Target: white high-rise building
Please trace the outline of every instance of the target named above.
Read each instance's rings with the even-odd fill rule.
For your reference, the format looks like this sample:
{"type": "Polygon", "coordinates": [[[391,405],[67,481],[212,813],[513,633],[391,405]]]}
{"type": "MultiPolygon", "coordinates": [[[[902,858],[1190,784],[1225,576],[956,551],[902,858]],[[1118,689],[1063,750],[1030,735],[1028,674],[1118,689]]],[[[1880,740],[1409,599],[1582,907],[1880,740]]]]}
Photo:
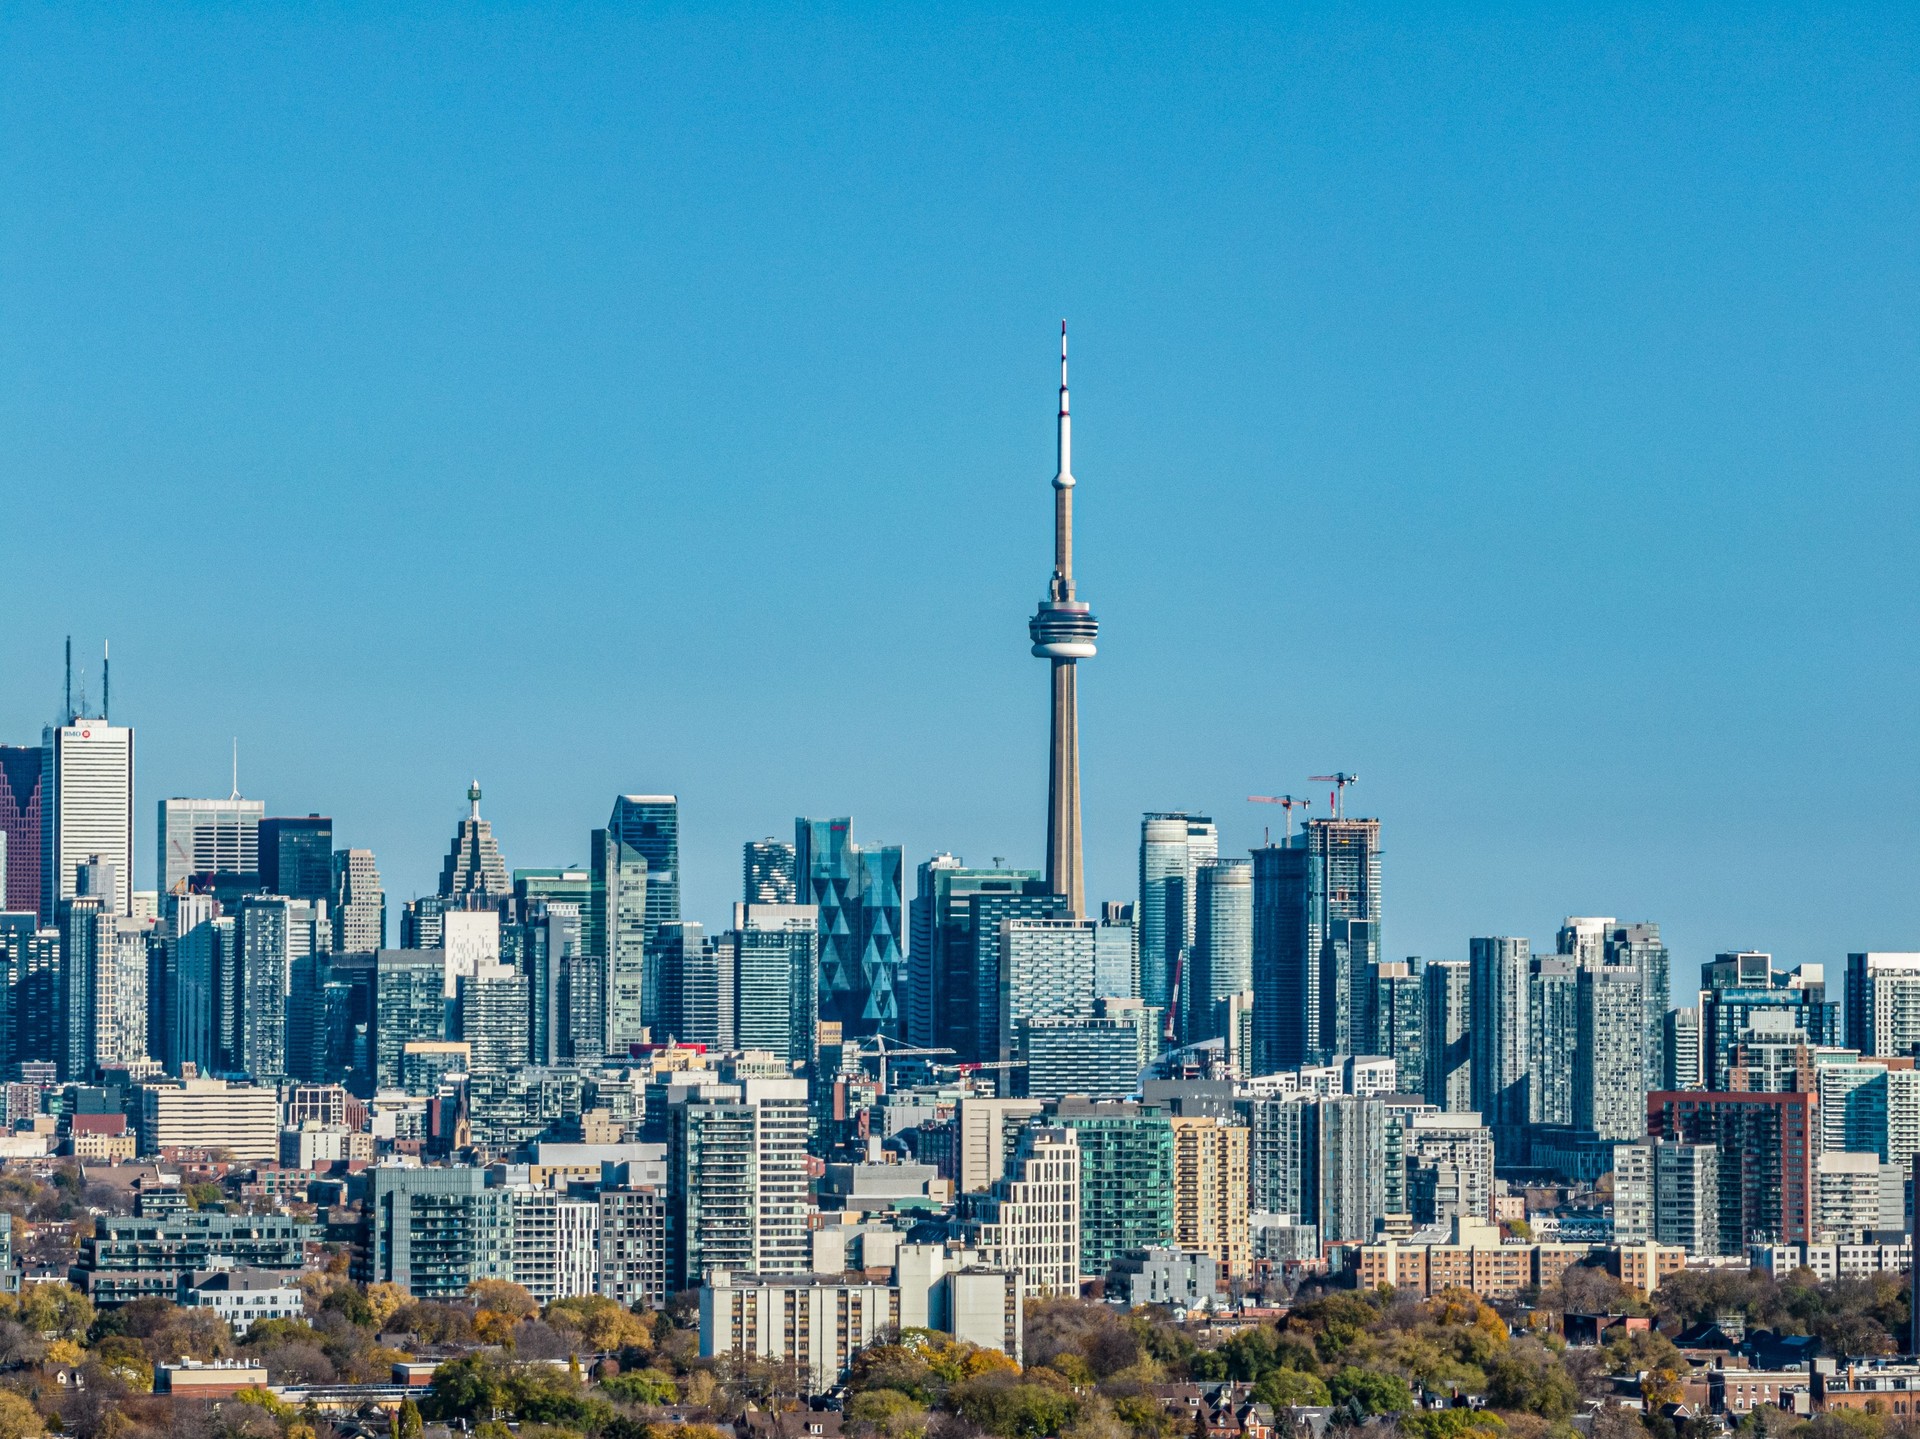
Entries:
{"type": "Polygon", "coordinates": [[[1097,921],[1070,919],[1008,919],[1001,922],[999,1005],[1000,1060],[1013,1060],[1025,1020],[1043,1015],[1090,1019],[1093,1009],[1097,921]]]}
{"type": "Polygon", "coordinates": [[[109,724],[105,719],[75,718],[68,724],[46,727],[43,733],[42,788],[41,904],[43,921],[56,920],[60,901],[75,897],[77,868],[96,857],[115,868],[115,892],[111,908],[116,914],[130,914],[133,883],[134,792],[134,729],[109,724]]]}
{"type": "Polygon", "coordinates": [[[1920,953],[1851,953],[1847,957],[1844,1000],[1846,1023],[1845,1042],[1866,1056],[1908,1056],[1920,1042],[1920,953]]]}
{"type": "Polygon", "coordinates": [[[457,996],[457,981],[463,977],[473,977],[484,966],[498,964],[501,953],[500,918],[498,910],[449,910],[443,915],[442,945],[444,952],[444,997],[451,1001],[457,996]]]}
{"type": "Polygon", "coordinates": [[[1005,1177],[995,1182],[989,1194],[969,1200],[964,1230],[968,1247],[978,1249],[987,1265],[1019,1273],[1028,1292],[1076,1295],[1080,1246],[1080,1155],[1074,1129],[1033,1124],[1022,1131],[1005,1177]]]}
{"type": "Polygon", "coordinates": [[[368,849],[335,850],[332,857],[333,891],[333,938],[335,950],[342,953],[373,953],[385,947],[385,898],[374,854],[368,849]]]}
{"type": "Polygon", "coordinates": [[[264,802],[234,796],[224,799],[173,798],[159,801],[156,866],[157,889],[162,893],[184,893],[189,879],[196,873],[258,874],[259,868],[258,830],[264,814],[264,802]]]}

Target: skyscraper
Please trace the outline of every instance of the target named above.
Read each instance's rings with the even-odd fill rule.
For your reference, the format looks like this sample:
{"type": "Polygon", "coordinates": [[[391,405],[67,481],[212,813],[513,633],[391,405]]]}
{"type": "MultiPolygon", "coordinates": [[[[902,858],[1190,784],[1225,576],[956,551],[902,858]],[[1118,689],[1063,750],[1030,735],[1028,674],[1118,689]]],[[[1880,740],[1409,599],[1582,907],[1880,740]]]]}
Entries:
{"type": "Polygon", "coordinates": [[[299,960],[331,950],[331,935],[324,902],[263,895],[243,898],[236,914],[239,950],[241,1007],[239,1049],[240,1066],[256,1083],[271,1084],[289,1077],[287,1046],[288,995],[294,966],[299,960]]]}
{"type": "Polygon", "coordinates": [[[74,718],[65,724],[45,728],[42,753],[40,913],[48,923],[57,919],[59,902],[75,897],[77,870],[96,857],[114,868],[116,890],[109,907],[117,914],[130,914],[133,866],[134,795],[134,730],[109,724],[105,718],[74,718]]]}
{"type": "Polygon", "coordinates": [[[1060,919],[1006,919],[1000,925],[998,1035],[1002,1062],[1021,1057],[1025,1021],[1038,1016],[1092,1017],[1096,921],[1060,919]]]}
{"type": "Polygon", "coordinates": [[[590,844],[590,889],[585,931],[586,948],[604,962],[607,1012],[606,1022],[608,1053],[624,1055],[645,1040],[645,986],[646,954],[651,933],[646,914],[650,874],[647,859],[637,848],[610,829],[594,830],[590,844]]]}
{"type": "Polygon", "coordinates": [[[1639,969],[1631,965],[1581,965],[1576,976],[1576,1056],[1574,1068],[1573,1105],[1575,1126],[1594,1131],[1601,1140],[1633,1141],[1646,1132],[1645,1027],[1643,978],[1639,969]]]}
{"type": "Polygon", "coordinates": [[[253,883],[259,883],[259,830],[265,812],[262,801],[242,799],[237,793],[226,799],[169,798],[158,803],[156,877],[161,894],[184,892],[192,876],[220,874],[254,877],[253,883]]]}
{"type": "Polygon", "coordinates": [[[1882,1056],[1911,1055],[1920,1044],[1920,953],[1861,952],[1847,954],[1844,991],[1845,1042],[1865,1055],[1882,1056]]]}
{"type": "Polygon", "coordinates": [[[1528,1117],[1527,1082],[1530,1040],[1528,1018],[1529,943],[1523,938],[1472,938],[1469,946],[1473,1105],[1493,1132],[1503,1160],[1512,1154],[1519,1158],[1528,1117]]]}
{"type": "Polygon", "coordinates": [[[980,986],[976,979],[972,897],[976,895],[1029,896],[1038,902],[1036,914],[1058,914],[1059,906],[1047,902],[1046,882],[1038,870],[974,869],[950,854],[940,854],[918,866],[916,893],[911,906],[907,1039],[915,1047],[951,1047],[962,1061],[993,1058],[979,1050],[980,986]]]}
{"type": "Polygon", "coordinates": [[[332,888],[332,823],[329,817],[309,813],[305,816],[263,818],[259,823],[259,857],[260,887],[264,892],[304,901],[328,901],[332,888]]]}
{"type": "Polygon", "coordinates": [[[4,837],[5,871],[4,886],[0,886],[0,910],[39,915],[44,912],[40,903],[42,822],[42,769],[45,751],[41,746],[0,746],[0,836],[4,837]]]}
{"type": "Polygon", "coordinates": [[[63,993],[60,1011],[62,1038],[59,1061],[61,1078],[82,1084],[92,1077],[94,1066],[95,996],[98,971],[112,961],[115,914],[110,904],[116,881],[111,864],[81,865],[76,873],[77,894],[60,902],[58,919],[63,993]]]}
{"type": "Polygon", "coordinates": [[[1394,1059],[1396,1068],[1396,1086],[1401,1093],[1420,1095],[1425,1093],[1425,1006],[1422,965],[1416,956],[1403,961],[1383,961],[1374,966],[1372,989],[1373,1038],[1368,1052],[1394,1059]]]}
{"type": "Polygon", "coordinates": [[[794,904],[736,903],[733,928],[724,941],[730,948],[735,990],[734,1009],[735,1041],[741,1049],[767,1050],[790,1062],[811,1062],[817,1053],[818,1003],[818,915],[813,907],[794,904]]]}
{"type": "Polygon", "coordinates": [[[1670,1003],[1670,957],[1656,923],[1637,923],[1609,927],[1606,936],[1606,963],[1628,965],[1640,972],[1645,1016],[1643,1050],[1646,1068],[1646,1086],[1651,1091],[1660,1087],[1665,1069],[1665,1019],[1670,1003]]]}
{"type": "Polygon", "coordinates": [[[818,907],[820,942],[820,1019],[839,1023],[847,1037],[883,1034],[897,1039],[900,1034],[900,989],[903,976],[901,879],[902,853],[898,846],[861,847],[852,841],[850,819],[813,820],[796,818],[796,868],[801,902],[818,907]]]}
{"type": "Polygon", "coordinates": [[[1196,869],[1193,983],[1183,987],[1184,1042],[1190,1044],[1225,1034],[1225,1006],[1229,997],[1252,989],[1252,864],[1246,857],[1202,861],[1196,869]]]}
{"type": "Polygon", "coordinates": [[[654,957],[662,993],[657,1039],[705,1045],[713,1049],[735,1048],[735,976],[732,968],[733,950],[706,936],[702,923],[679,921],[661,926],[655,938],[654,957]]]}
{"type": "Polygon", "coordinates": [[[1472,1110],[1471,964],[1458,961],[1430,961],[1424,969],[1425,1093],[1427,1101],[1445,1111],[1458,1112],[1472,1110]]]}
{"type": "Polygon", "coordinates": [[[1061,373],[1057,427],[1057,472],[1053,482],[1055,497],[1054,566],[1047,597],[1028,624],[1033,655],[1050,661],[1052,679],[1047,861],[1046,876],[1051,892],[1067,897],[1069,917],[1078,918],[1085,914],[1077,714],[1077,662],[1096,653],[1097,622],[1088,604],[1076,598],[1072,561],[1072,496],[1076,482],[1071,470],[1071,438],[1067,378],[1066,326],[1063,320],[1061,335],[1061,373]]]}
{"type": "Polygon", "coordinates": [[[1254,973],[1256,1056],[1262,1072],[1275,1072],[1353,1052],[1370,1037],[1369,986],[1372,968],[1381,958],[1381,886],[1378,819],[1312,819],[1281,845],[1267,844],[1254,852],[1254,973]]]}
{"type": "Polygon", "coordinates": [[[343,953],[374,953],[385,946],[385,898],[374,854],[368,849],[335,850],[332,857],[332,911],[334,949],[343,953]]]}
{"type": "MultiPolygon", "coordinates": [[[[681,921],[678,855],[678,797],[668,794],[617,795],[606,829],[608,836],[635,852],[646,862],[645,902],[641,926],[649,956],[663,926],[681,921]]],[[[641,979],[641,1023],[649,1027],[657,1024],[663,997],[660,981],[651,963],[644,958],[641,979]]],[[[623,983],[631,983],[630,954],[623,956],[623,983]]],[[[622,1027],[630,1031],[630,1023],[623,1017],[622,1027]]]]}
{"type": "Polygon", "coordinates": [[[794,845],[769,837],[762,840],[747,842],[744,847],[743,866],[743,897],[746,902],[757,904],[793,904],[798,902],[794,845]]]}
{"type": "MultiPolygon", "coordinates": [[[[1254,1068],[1256,1075],[1283,1072],[1309,1063],[1317,1040],[1319,984],[1318,966],[1308,962],[1308,937],[1304,917],[1307,902],[1309,866],[1307,851],[1289,841],[1285,846],[1268,843],[1253,852],[1253,916],[1254,1068]]],[[[1146,939],[1142,929],[1143,989],[1146,939]]]]}
{"type": "Polygon", "coordinates": [[[1205,816],[1180,812],[1154,812],[1143,815],[1139,861],[1140,885],[1137,918],[1141,958],[1141,994],[1148,1004],[1164,1008],[1177,1000],[1175,990],[1197,932],[1197,869],[1218,856],[1218,833],[1213,821],[1205,816]]]}
{"type": "Polygon", "coordinates": [[[787,1079],[749,1079],[713,1098],[691,1089],[683,1101],[671,1104],[667,1117],[669,1181],[669,1287],[673,1291],[698,1284],[713,1270],[763,1274],[801,1274],[809,1270],[807,1141],[809,1121],[806,1081],[787,1079]]]}
{"type": "Polygon", "coordinates": [[[460,822],[443,867],[438,893],[443,897],[459,901],[475,908],[486,908],[509,896],[511,890],[507,871],[489,822],[481,818],[479,808],[482,791],[476,779],[468,789],[469,815],[460,822]]]}
{"type": "Polygon", "coordinates": [[[1577,1044],[1577,966],[1571,957],[1540,957],[1531,960],[1528,981],[1528,1028],[1527,1123],[1564,1126],[1573,1124],[1573,1069],[1577,1044]]]}

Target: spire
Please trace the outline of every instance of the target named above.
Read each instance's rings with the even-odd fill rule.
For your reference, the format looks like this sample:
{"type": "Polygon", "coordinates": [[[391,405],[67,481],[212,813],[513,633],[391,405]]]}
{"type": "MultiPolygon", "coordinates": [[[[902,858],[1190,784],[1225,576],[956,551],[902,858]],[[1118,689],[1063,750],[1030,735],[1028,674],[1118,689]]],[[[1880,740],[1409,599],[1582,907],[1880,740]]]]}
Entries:
{"type": "Polygon", "coordinates": [[[241,797],[237,781],[237,735],[232,739],[232,783],[231,800],[238,801],[241,797]]]}
{"type": "Polygon", "coordinates": [[[1061,376],[1059,394],[1058,429],[1058,466],[1054,484],[1058,488],[1068,488],[1076,484],[1071,471],[1071,427],[1069,405],[1066,322],[1063,318],[1061,325],[1061,376]]]}
{"type": "Polygon", "coordinates": [[[475,821],[479,820],[479,804],[482,794],[477,778],[472,780],[467,794],[470,804],[470,818],[475,821]]]}

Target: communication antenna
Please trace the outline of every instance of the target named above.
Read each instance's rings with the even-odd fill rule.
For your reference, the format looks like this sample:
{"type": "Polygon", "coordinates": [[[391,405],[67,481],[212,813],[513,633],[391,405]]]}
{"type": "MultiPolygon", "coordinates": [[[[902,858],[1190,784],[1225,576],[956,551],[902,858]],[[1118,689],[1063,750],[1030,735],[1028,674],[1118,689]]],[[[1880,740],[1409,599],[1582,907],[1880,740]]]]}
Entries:
{"type": "Polygon", "coordinates": [[[109,677],[110,655],[108,642],[103,641],[102,686],[102,710],[101,717],[103,721],[110,721],[109,684],[109,677]]]}
{"type": "Polygon", "coordinates": [[[230,798],[236,801],[241,798],[237,780],[237,735],[232,742],[232,790],[230,798]]]}
{"type": "Polygon", "coordinates": [[[66,660],[65,701],[63,711],[63,723],[70,725],[74,719],[72,673],[72,649],[71,634],[66,639],[66,660]]]}

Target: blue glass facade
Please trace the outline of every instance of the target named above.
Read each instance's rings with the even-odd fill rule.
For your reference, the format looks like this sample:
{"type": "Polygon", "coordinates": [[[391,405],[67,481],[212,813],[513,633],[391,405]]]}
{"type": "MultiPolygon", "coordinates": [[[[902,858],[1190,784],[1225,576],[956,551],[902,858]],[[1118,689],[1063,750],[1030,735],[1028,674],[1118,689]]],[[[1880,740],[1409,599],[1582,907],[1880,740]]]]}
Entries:
{"type": "Polygon", "coordinates": [[[900,1038],[904,959],[902,949],[902,851],[898,846],[860,847],[852,841],[850,819],[796,820],[796,872],[801,902],[819,906],[820,963],[819,1003],[822,1022],[839,1022],[846,1037],[882,1034],[900,1038]]]}

